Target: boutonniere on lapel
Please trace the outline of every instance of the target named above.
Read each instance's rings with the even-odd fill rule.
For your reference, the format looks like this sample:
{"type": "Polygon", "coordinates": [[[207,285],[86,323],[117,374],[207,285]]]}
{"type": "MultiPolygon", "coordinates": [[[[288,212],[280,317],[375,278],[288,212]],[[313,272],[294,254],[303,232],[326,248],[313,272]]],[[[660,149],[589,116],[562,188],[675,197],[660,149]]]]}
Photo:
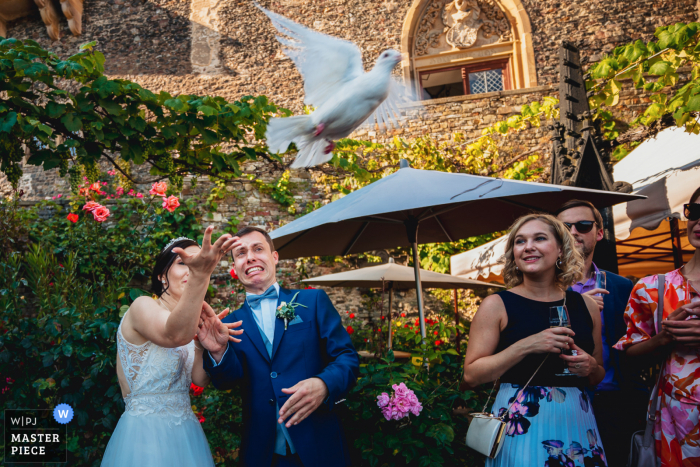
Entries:
{"type": "Polygon", "coordinates": [[[285,302],[281,302],[277,309],[276,314],[276,318],[284,319],[285,329],[287,331],[288,322],[296,318],[295,307],[301,306],[307,308],[305,305],[298,303],[294,303],[299,293],[298,291],[294,296],[289,303],[285,302]]]}

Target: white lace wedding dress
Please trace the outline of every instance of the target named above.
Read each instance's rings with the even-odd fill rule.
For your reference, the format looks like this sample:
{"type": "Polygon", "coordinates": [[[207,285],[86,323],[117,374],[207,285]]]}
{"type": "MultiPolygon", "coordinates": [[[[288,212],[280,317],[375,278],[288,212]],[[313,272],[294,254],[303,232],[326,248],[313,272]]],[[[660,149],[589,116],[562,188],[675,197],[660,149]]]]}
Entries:
{"type": "Polygon", "coordinates": [[[194,357],[194,342],[177,348],[163,348],[149,341],[141,345],[134,345],[126,341],[122,335],[121,322],[117,332],[118,356],[118,371],[122,371],[130,391],[125,398],[125,409],[111,437],[102,460],[102,467],[178,467],[213,467],[214,463],[207,440],[198,420],[192,410],[189,394],[194,357]]]}

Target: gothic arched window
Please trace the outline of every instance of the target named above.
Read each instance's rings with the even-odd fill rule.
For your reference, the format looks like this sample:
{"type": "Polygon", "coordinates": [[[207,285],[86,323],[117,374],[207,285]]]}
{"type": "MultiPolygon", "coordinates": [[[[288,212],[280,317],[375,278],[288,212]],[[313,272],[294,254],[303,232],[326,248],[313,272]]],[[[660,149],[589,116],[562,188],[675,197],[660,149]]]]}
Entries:
{"type": "Polygon", "coordinates": [[[416,90],[423,99],[431,99],[531,87],[536,86],[536,79],[529,21],[519,0],[415,0],[407,16],[402,33],[402,50],[409,52],[409,60],[403,62],[403,74],[415,84],[416,90]]]}

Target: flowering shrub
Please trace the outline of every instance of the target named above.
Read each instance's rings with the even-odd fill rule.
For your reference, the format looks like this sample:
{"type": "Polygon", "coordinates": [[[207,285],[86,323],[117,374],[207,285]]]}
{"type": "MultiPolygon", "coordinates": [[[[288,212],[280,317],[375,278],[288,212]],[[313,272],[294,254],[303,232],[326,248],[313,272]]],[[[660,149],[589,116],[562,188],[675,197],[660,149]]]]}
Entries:
{"type": "Polygon", "coordinates": [[[392,385],[393,393],[390,397],[385,391],[377,397],[377,404],[386,420],[398,420],[407,417],[411,414],[418,416],[422,410],[422,406],[414,392],[406,387],[404,383],[392,385]]]}
{"type": "MultiPolygon", "coordinates": [[[[18,201],[0,201],[0,254],[0,309],[3,315],[0,326],[0,410],[16,408],[50,409],[59,403],[69,403],[75,410],[75,419],[69,432],[69,466],[99,466],[104,450],[124,408],[115,370],[117,352],[115,338],[120,318],[133,301],[143,294],[155,257],[171,238],[185,236],[201,241],[200,199],[189,199],[171,213],[153,201],[161,198],[121,188],[111,174],[101,174],[99,185],[84,180],[75,194],[40,203],[30,209],[18,209],[18,201]],[[96,220],[94,212],[101,207],[110,211],[102,222],[96,220]]],[[[230,465],[240,444],[240,399],[236,391],[222,392],[210,388],[195,397],[198,413],[218,465],[230,465]]]]}

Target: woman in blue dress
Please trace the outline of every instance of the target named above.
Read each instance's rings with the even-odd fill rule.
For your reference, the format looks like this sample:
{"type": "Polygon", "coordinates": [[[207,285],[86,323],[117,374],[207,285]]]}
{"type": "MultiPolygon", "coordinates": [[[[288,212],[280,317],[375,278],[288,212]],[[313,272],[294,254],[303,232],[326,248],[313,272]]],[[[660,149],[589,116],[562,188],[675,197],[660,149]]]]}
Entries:
{"type": "Polygon", "coordinates": [[[206,437],[191,407],[189,389],[192,382],[203,387],[210,382],[202,367],[202,346],[193,339],[204,322],[213,322],[233,339],[243,331],[233,329],[241,323],[221,324],[227,310],[217,316],[204,300],[211,273],[224,255],[236,245],[237,238],[226,233],[212,245],[211,236],[213,227],[205,230],[202,249],[193,239],[181,238],[171,241],[158,256],[152,277],[153,292],[160,298],[142,297],[136,299],[122,319],[117,332],[117,374],[125,404],[125,409],[110,439],[102,460],[102,467],[130,467],[137,466],[160,467],[214,467],[213,460],[206,437]]]}
{"type": "Polygon", "coordinates": [[[531,214],[517,220],[511,230],[506,247],[504,277],[509,290],[488,297],[483,301],[472,322],[464,369],[464,387],[473,387],[500,379],[500,387],[492,409],[494,414],[503,415],[507,425],[502,449],[495,459],[487,459],[486,466],[583,467],[607,465],[591,405],[583,387],[597,385],[604,377],[602,355],[600,314],[594,300],[566,289],[582,275],[583,259],[575,247],[575,240],[563,224],[551,215],[531,214]],[[549,308],[563,305],[569,310],[571,328],[549,326],[549,308]],[[576,351],[571,356],[563,355],[564,349],[576,351]],[[534,373],[534,377],[524,390],[520,391],[534,373]],[[567,367],[571,375],[564,375],[567,367]]]}

